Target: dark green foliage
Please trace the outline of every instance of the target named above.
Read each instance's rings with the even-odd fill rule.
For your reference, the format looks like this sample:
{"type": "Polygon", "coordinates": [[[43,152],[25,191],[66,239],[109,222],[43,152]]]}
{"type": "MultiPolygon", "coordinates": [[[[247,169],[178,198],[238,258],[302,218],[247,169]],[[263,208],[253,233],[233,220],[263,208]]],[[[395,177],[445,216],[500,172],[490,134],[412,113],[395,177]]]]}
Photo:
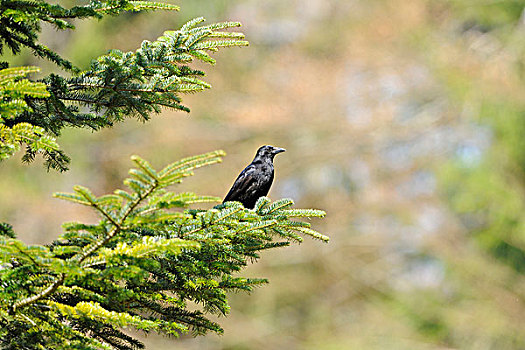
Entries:
{"type": "Polygon", "coordinates": [[[154,42],[144,41],[136,52],[123,52],[115,50],[92,61],[90,69],[68,79],[53,74],[43,80],[48,87],[51,95],[48,99],[33,99],[29,103],[33,110],[30,117],[22,115],[19,120],[36,123],[57,136],[64,126],[87,127],[94,129],[109,126],[127,116],[134,116],[144,120],[149,119],[149,113],[159,113],[161,106],[186,111],[190,110],[181,104],[180,93],[198,92],[211,86],[199,78],[205,74],[186,65],[196,58],[212,63],[211,58],[204,50],[215,50],[221,47],[247,44],[239,33],[217,32],[222,29],[239,26],[239,24],[230,22],[201,27],[196,27],[203,19],[186,24],[178,31],[167,32],[154,42]],[[210,40],[210,39],[233,37],[231,40],[210,40]],[[88,112],[80,112],[82,106],[87,107],[88,112]]]}
{"type": "Polygon", "coordinates": [[[22,48],[30,48],[36,56],[48,59],[64,69],[72,71],[78,71],[74,64],[56,53],[44,45],[37,42],[42,23],[49,23],[59,30],[74,29],[73,25],[67,21],[72,19],[101,18],[105,15],[117,15],[124,11],[139,11],[160,9],[169,10],[179,10],[177,6],[167,4],[143,1],[112,0],[102,1],[91,1],[85,6],[75,6],[69,9],[63,7],[58,4],[50,4],[41,0],[1,0],[0,5],[0,55],[6,46],[13,54],[18,54],[22,48]]]}
{"type": "Polygon", "coordinates": [[[12,238],[15,238],[16,236],[12,228],[12,225],[11,225],[7,223],[0,223],[0,235],[12,238]]]}
{"type": "Polygon", "coordinates": [[[165,189],[192,174],[193,169],[218,162],[223,152],[218,151],[184,159],[157,171],[137,155],[132,158],[137,167],[129,171],[130,177],[124,181],[127,190],[116,190],[114,194],[97,197],[84,187],[76,186],[75,193],[57,193],[56,197],[91,207],[100,214],[101,219],[98,224],[69,223],[64,225],[65,233],[50,246],[27,246],[14,238],[2,237],[1,246],[3,259],[0,323],[0,337],[5,348],[17,348],[10,341],[16,337],[18,344],[46,344],[49,348],[81,346],[86,349],[106,348],[129,349],[140,347],[139,343],[120,332],[120,328],[129,326],[148,332],[152,331],[175,335],[191,331],[194,335],[223,331],[218,324],[208,319],[208,314],[226,315],[229,310],[227,291],[249,291],[267,280],[243,278],[235,275],[251,261],[257,260],[261,250],[287,245],[291,241],[302,241],[301,233],[325,241],[329,239],[310,228],[310,224],[293,219],[297,217],[323,217],[325,212],[317,210],[290,209],[294,202],[288,198],[272,202],[266,197],[260,198],[254,210],[245,209],[238,202],[228,202],[209,210],[182,210],[190,204],[215,201],[219,198],[185,193],[174,193],[165,189]],[[190,303],[199,305],[199,310],[190,310],[190,303]]]}
{"type": "MultiPolygon", "coordinates": [[[[71,76],[51,74],[41,80],[47,90],[45,95],[26,94],[24,102],[28,107],[9,118],[1,118],[0,123],[11,129],[20,124],[36,127],[46,133],[45,137],[58,136],[64,127],[78,127],[96,130],[111,126],[127,117],[136,117],[143,121],[148,120],[151,113],[159,113],[162,107],[185,111],[190,109],[182,104],[180,94],[198,92],[211,86],[200,78],[206,73],[188,66],[195,59],[211,64],[216,62],[209,54],[222,47],[243,46],[248,44],[242,33],[226,32],[222,30],[240,26],[238,22],[226,22],[200,26],[204,19],[199,17],[187,23],[176,31],[168,31],[154,42],[144,41],[136,52],[123,52],[115,50],[93,60],[89,70],[81,71],[70,62],[37,42],[41,22],[51,23],[58,29],[74,29],[67,19],[100,18],[105,15],[116,15],[123,11],[139,11],[159,9],[179,10],[173,5],[152,2],[119,0],[115,1],[92,1],[84,6],[76,6],[70,9],[40,1],[0,1],[0,54],[5,46],[16,54],[24,47],[32,49],[35,55],[48,59],[69,72],[71,76]]],[[[46,166],[60,171],[67,170],[69,158],[55,146],[53,149],[39,149],[46,161],[46,166]]],[[[31,161],[38,151],[29,146],[24,160],[31,161]]]]}

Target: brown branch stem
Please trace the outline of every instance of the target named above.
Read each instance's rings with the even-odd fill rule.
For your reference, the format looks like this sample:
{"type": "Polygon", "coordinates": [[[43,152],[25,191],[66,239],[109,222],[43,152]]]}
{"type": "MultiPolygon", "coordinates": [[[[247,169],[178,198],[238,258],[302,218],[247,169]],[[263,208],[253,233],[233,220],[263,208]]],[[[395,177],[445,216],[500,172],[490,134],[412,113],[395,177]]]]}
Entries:
{"type": "MultiPolygon", "coordinates": [[[[109,220],[114,227],[103,240],[99,241],[90,247],[81,254],[70,259],[69,261],[73,261],[75,260],[79,263],[83,261],[96,251],[106,244],[122,230],[123,224],[126,219],[136,207],[158,187],[158,183],[156,180],[150,188],[136,199],[123,214],[121,218],[117,221],[112,218],[94,203],[92,205],[98,210],[103,213],[105,217],[109,220]]],[[[12,313],[16,312],[16,310],[29,305],[54,293],[64,282],[66,277],[65,273],[61,273],[57,279],[45,289],[41,292],[30,297],[15,302],[11,308],[12,313]]]]}

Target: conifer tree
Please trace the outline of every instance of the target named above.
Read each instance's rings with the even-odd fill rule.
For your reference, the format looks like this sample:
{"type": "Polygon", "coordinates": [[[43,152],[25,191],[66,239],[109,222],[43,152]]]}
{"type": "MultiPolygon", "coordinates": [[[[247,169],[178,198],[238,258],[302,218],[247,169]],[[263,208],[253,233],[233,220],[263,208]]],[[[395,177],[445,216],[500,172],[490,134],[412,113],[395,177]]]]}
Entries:
{"type": "MultiPolygon", "coordinates": [[[[217,197],[172,192],[170,188],[192,174],[195,169],[220,162],[224,152],[215,151],[177,161],[159,170],[138,156],[131,157],[135,165],[124,182],[125,188],[98,197],[85,187],[76,186],[73,193],[56,193],[56,197],[89,207],[99,215],[100,221],[94,224],[71,222],[63,225],[64,233],[48,245],[28,245],[17,239],[10,224],[0,223],[0,346],[4,349],[132,349],[144,347],[139,341],[123,332],[125,328],[176,336],[188,332],[197,335],[210,331],[222,333],[220,325],[208,318],[210,314],[226,315],[229,309],[227,291],[249,291],[267,280],[236,275],[251,261],[257,260],[261,251],[303,241],[305,235],[326,242],[328,238],[310,228],[310,224],[299,219],[306,217],[324,217],[324,211],[309,209],[294,209],[292,199],[281,199],[274,202],[262,196],[253,210],[244,208],[240,203],[228,202],[208,210],[187,208],[192,204],[219,201],[217,197]],[[189,308],[189,303],[197,304],[201,309],[189,308]]],[[[127,11],[178,10],[177,6],[155,2],[115,0],[91,1],[86,5],[69,8],[37,1],[0,1],[0,50],[10,50],[15,54],[28,47],[35,55],[48,59],[64,70],[67,75],[51,74],[38,81],[31,81],[27,75],[38,71],[38,67],[11,67],[3,61],[0,77],[0,159],[6,160],[25,145],[25,161],[42,153],[48,169],[67,170],[68,158],[56,141],[63,127],[76,127],[98,129],[111,126],[129,115],[144,120],[164,107],[186,111],[179,94],[198,91],[211,87],[201,78],[205,73],[190,66],[195,59],[212,64],[216,61],[209,54],[223,47],[248,45],[242,34],[224,30],[240,26],[236,21],[204,25],[202,17],[190,21],[178,30],[166,32],[154,42],[144,41],[139,49],[133,52],[112,51],[93,60],[88,70],[82,71],[72,63],[37,41],[41,23],[51,23],[59,29],[73,29],[70,19],[99,18],[127,11]]]]}

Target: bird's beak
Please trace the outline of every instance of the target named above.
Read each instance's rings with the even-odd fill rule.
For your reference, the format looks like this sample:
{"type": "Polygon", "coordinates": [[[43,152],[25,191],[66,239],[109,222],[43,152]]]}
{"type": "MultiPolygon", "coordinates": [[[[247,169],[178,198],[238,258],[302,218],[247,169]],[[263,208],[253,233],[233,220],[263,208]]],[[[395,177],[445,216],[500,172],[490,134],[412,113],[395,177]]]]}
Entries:
{"type": "Polygon", "coordinates": [[[287,151],[283,148],[280,148],[276,147],[274,148],[272,153],[275,154],[281,153],[287,151]]]}

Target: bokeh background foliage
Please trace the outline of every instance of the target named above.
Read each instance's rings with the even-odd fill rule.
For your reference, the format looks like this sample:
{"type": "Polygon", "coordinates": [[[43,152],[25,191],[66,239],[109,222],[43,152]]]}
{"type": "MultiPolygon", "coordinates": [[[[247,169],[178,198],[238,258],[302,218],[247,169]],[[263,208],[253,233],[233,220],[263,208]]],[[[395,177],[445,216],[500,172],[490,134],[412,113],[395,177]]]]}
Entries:
{"type": "MultiPolygon", "coordinates": [[[[152,336],[143,339],[150,348],[213,349],[339,349],[343,348],[392,349],[517,349],[525,347],[525,190],[525,4],[521,0],[483,1],[465,0],[351,1],[209,1],[180,1],[181,13],[126,14],[115,18],[79,23],[75,32],[45,31],[43,40],[85,69],[91,57],[105,53],[107,49],[133,50],[145,39],[154,40],[166,30],[176,28],[189,19],[203,15],[211,22],[226,20],[240,21],[251,47],[225,51],[207,78],[214,89],[184,99],[193,112],[166,112],[144,124],[132,120],[98,133],[69,130],[58,141],[73,160],[67,174],[46,173],[37,165],[22,165],[14,159],[0,164],[1,220],[12,223],[20,237],[28,243],[47,243],[60,234],[60,223],[75,218],[93,221],[92,213],[51,198],[51,192],[69,191],[74,183],[86,184],[98,194],[116,189],[127,169],[129,156],[140,150],[143,157],[160,166],[188,155],[224,148],[229,155],[221,166],[204,170],[183,185],[186,190],[223,196],[240,170],[261,144],[271,143],[288,149],[276,162],[277,179],[270,197],[294,197],[298,207],[319,207],[330,213],[328,219],[314,225],[322,232],[331,232],[330,245],[311,242],[267,254],[244,274],[269,277],[271,284],[248,295],[232,295],[230,317],[221,321],[225,335],[173,340],[152,336]]],[[[43,62],[36,62],[29,54],[12,61],[19,65],[36,65],[52,69],[43,62]]]]}

